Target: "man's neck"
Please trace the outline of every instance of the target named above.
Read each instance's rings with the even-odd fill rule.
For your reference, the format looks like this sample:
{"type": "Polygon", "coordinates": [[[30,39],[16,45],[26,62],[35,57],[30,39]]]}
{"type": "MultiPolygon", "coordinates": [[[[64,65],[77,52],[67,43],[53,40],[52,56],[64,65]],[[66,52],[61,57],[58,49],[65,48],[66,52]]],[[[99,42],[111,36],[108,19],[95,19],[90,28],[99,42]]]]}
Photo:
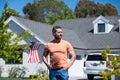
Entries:
{"type": "Polygon", "coordinates": [[[63,39],[54,39],[54,42],[58,43],[63,39]]]}

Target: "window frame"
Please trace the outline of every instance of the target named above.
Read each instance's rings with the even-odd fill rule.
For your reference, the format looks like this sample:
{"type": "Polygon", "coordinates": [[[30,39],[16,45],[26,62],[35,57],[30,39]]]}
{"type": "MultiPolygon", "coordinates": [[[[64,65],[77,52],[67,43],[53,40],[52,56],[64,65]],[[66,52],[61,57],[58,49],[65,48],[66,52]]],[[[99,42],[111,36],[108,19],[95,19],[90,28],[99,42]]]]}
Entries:
{"type": "Polygon", "coordinates": [[[105,23],[98,23],[98,31],[99,33],[103,33],[106,32],[105,25],[105,23]]]}

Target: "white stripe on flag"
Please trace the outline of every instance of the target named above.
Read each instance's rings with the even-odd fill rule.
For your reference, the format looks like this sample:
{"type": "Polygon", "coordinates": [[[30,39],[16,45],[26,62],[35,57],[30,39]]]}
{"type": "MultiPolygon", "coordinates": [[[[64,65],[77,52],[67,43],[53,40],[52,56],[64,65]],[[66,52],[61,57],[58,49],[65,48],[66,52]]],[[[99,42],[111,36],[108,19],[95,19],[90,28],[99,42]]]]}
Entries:
{"type": "Polygon", "coordinates": [[[40,62],[39,52],[38,51],[40,46],[40,42],[36,42],[32,44],[31,47],[31,48],[28,53],[28,63],[36,63],[40,62]]]}

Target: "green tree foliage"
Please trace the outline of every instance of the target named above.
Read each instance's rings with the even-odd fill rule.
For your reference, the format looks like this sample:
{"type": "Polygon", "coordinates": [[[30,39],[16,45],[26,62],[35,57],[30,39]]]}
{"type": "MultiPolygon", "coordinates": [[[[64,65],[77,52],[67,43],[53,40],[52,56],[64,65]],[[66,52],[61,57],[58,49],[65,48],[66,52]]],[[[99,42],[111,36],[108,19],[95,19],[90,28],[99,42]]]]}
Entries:
{"type": "Polygon", "coordinates": [[[38,21],[44,22],[45,20],[44,21],[44,16],[41,6],[40,6],[36,3],[31,4],[33,3],[28,3],[25,7],[24,5],[23,11],[25,15],[25,18],[33,20],[38,21]]]}
{"type": "Polygon", "coordinates": [[[9,18],[11,16],[18,16],[19,18],[20,14],[13,9],[11,8],[5,8],[7,9],[3,10],[2,14],[2,18],[4,15],[5,20],[9,18]]]}
{"type": "Polygon", "coordinates": [[[4,10],[2,11],[2,15],[0,19],[0,58],[2,58],[7,62],[10,60],[12,60],[12,63],[15,63],[15,61],[19,62],[17,63],[22,62],[22,58],[21,56],[24,50],[29,49],[29,45],[31,44],[21,44],[20,46],[19,42],[25,39],[28,39],[31,35],[27,32],[29,31],[26,31],[20,34],[16,34],[18,33],[8,31],[9,26],[8,24],[4,24],[5,20],[11,16],[11,15],[14,16],[20,16],[18,12],[17,12],[13,9],[7,7],[7,1],[4,6],[4,10]],[[14,38],[12,37],[16,35],[18,37],[14,37],[14,38]]]}
{"type": "Polygon", "coordinates": [[[118,15],[118,13],[115,6],[114,6],[109,3],[105,4],[105,8],[104,6],[106,13],[106,15],[113,16],[118,15]]]}
{"type": "Polygon", "coordinates": [[[71,11],[67,8],[63,9],[59,14],[58,12],[58,16],[56,16],[53,14],[49,15],[49,20],[46,20],[46,23],[51,24],[52,24],[56,21],[59,20],[72,19],[76,18],[73,12],[71,11]]]}
{"type": "MultiPolygon", "coordinates": [[[[8,31],[9,24],[8,26],[8,24],[4,24],[5,18],[5,16],[1,16],[3,17],[0,19],[0,58],[3,58],[5,61],[12,60],[20,62],[22,62],[22,57],[20,56],[23,52],[25,50],[29,49],[29,45],[31,44],[19,44],[20,41],[27,39],[30,37],[30,33],[29,35],[28,31],[26,31],[20,34],[16,34],[18,33],[8,31]],[[16,35],[16,37],[12,37],[15,36],[16,35]]],[[[16,62],[11,62],[14,63],[16,62]]]]}
{"type": "Polygon", "coordinates": [[[4,7],[5,10],[8,6],[8,2],[5,2],[4,7]]]}
{"type": "Polygon", "coordinates": [[[47,19],[47,21],[52,20],[50,18],[54,16],[56,18],[57,17],[62,13],[63,14],[64,13],[64,9],[68,9],[66,10],[70,12],[71,15],[72,11],[67,7],[69,6],[65,5],[65,3],[61,0],[34,0],[34,2],[32,3],[28,3],[23,9],[23,11],[26,17],[30,19],[42,22],[46,22],[47,19]]]}
{"type": "Polygon", "coordinates": [[[93,1],[87,0],[80,0],[77,5],[75,9],[75,13],[77,18],[84,17],[89,17],[87,16],[92,17],[96,17],[101,15],[104,16],[113,16],[118,15],[117,9],[112,5],[110,3],[106,3],[105,5],[98,3],[94,3],[93,1]]]}
{"type": "Polygon", "coordinates": [[[20,16],[20,14],[13,9],[12,8],[8,8],[8,3],[6,1],[4,5],[4,10],[2,12],[2,18],[3,16],[5,20],[11,16],[20,16]]]}
{"type": "Polygon", "coordinates": [[[104,70],[106,71],[101,71],[100,74],[101,75],[103,76],[104,80],[109,80],[112,75],[120,75],[120,55],[115,54],[117,55],[112,54],[114,55],[110,55],[110,50],[109,45],[107,48],[106,46],[106,50],[105,48],[102,52],[102,57],[106,59],[108,69],[104,70]]]}

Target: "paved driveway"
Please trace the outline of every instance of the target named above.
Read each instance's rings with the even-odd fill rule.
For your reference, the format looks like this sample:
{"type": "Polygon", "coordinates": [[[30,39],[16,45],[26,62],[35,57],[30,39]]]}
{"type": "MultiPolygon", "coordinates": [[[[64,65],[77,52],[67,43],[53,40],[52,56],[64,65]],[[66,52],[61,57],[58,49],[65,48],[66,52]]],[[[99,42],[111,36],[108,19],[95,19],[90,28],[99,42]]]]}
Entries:
{"type": "MultiPolygon", "coordinates": [[[[78,77],[77,78],[75,77],[70,77],[69,80],[87,80],[89,79],[85,78],[82,79],[78,77]]],[[[103,80],[103,78],[98,78],[100,77],[93,79],[95,80],[103,80]]]]}

